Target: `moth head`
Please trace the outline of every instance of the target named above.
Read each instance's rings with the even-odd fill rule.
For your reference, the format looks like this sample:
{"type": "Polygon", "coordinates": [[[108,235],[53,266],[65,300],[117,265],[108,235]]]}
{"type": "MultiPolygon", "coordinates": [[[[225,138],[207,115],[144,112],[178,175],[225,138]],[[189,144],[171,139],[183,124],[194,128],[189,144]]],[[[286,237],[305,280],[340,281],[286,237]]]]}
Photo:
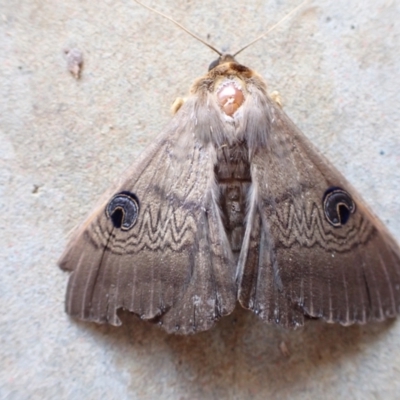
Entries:
{"type": "MultiPolygon", "coordinates": [[[[209,80],[216,81],[218,76],[229,78],[233,77],[237,77],[243,81],[247,78],[252,78],[254,74],[250,69],[239,64],[234,57],[267,35],[306,3],[309,0],[304,0],[301,4],[296,7],[278,22],[265,32],[250,42],[232,55],[223,53],[213,46],[183,26],[172,18],[144,4],[138,0],[134,0],[139,4],[145,8],[169,20],[186,32],[191,36],[208,47],[220,56],[209,65],[208,76],[204,79],[199,79],[192,89],[193,91],[205,81],[209,80]]],[[[231,83],[225,81],[216,91],[218,105],[228,118],[232,117],[245,101],[245,92],[233,82],[231,83]]],[[[172,110],[174,114],[180,109],[183,103],[180,101],[174,104],[172,110]]]]}
{"type": "Polygon", "coordinates": [[[232,62],[238,64],[234,57],[235,56],[233,56],[229,54],[221,54],[217,59],[210,63],[208,70],[209,71],[210,71],[218,66],[219,66],[226,63],[230,63],[232,62]]]}
{"type": "Polygon", "coordinates": [[[238,63],[232,54],[222,54],[219,58],[211,63],[209,67],[209,71],[207,75],[207,80],[209,79],[215,82],[213,86],[217,102],[224,114],[230,117],[241,107],[245,99],[246,85],[244,81],[252,75],[252,71],[248,68],[238,63]]]}

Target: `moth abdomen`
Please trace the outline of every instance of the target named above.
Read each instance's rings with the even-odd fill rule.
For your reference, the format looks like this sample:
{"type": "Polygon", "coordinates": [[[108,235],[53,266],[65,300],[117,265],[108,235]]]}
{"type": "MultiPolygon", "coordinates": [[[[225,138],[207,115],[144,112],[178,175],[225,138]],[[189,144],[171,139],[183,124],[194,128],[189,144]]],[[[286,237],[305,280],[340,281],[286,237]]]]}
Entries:
{"type": "Polygon", "coordinates": [[[245,221],[248,195],[251,185],[250,163],[248,157],[248,151],[246,141],[240,141],[231,146],[226,145],[221,147],[218,151],[217,156],[217,163],[215,167],[215,174],[220,191],[220,196],[219,205],[222,212],[224,227],[233,253],[237,259],[242,245],[245,229],[245,221]]]}

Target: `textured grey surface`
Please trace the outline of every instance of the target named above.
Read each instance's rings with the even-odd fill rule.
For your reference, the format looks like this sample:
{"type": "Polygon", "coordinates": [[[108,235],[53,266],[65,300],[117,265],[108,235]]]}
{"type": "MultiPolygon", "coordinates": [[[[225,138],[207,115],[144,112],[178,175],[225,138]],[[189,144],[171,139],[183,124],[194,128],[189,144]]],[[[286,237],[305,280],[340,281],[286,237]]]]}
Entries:
{"type": "MultiPolygon", "coordinates": [[[[168,121],[170,105],[176,97],[185,95],[194,79],[205,72],[215,54],[164,19],[152,14],[131,1],[20,1],[0,0],[0,210],[1,214],[0,333],[0,399],[99,399],[157,398],[164,399],[236,398],[324,399],[397,399],[400,395],[400,322],[346,328],[313,322],[300,331],[288,332],[264,324],[242,309],[220,321],[213,330],[191,337],[170,336],[132,316],[124,316],[124,326],[117,328],[77,322],[65,316],[62,305],[68,276],[55,266],[70,231],[88,213],[105,188],[127,167],[168,121]],[[81,80],[76,81],[68,71],[63,51],[74,46],[82,50],[85,62],[81,80]]],[[[271,90],[279,90],[287,113],[349,179],[400,241],[400,157],[399,114],[400,95],[399,0],[313,1],[270,36],[242,53],[237,60],[263,74],[271,90]]],[[[166,1],[147,1],[224,50],[235,50],[259,34],[299,3],[295,1],[166,1]]]]}

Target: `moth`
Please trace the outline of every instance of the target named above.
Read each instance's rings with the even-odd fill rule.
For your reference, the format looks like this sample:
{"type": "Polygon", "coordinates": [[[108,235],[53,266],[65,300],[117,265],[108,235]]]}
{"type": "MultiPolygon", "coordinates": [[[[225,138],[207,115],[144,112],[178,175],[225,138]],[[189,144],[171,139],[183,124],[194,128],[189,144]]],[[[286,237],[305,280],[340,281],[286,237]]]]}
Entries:
{"type": "Polygon", "coordinates": [[[117,314],[119,309],[128,310],[143,319],[158,324],[169,333],[189,334],[210,329],[218,319],[231,313],[237,304],[254,312],[261,320],[290,328],[301,326],[308,317],[345,325],[383,320],[397,315],[400,310],[400,248],[383,224],[374,216],[350,184],[314,147],[285,114],[280,105],[268,95],[266,82],[258,73],[240,63],[230,54],[220,54],[219,58],[211,64],[208,72],[194,82],[187,100],[176,107],[176,114],[167,127],[114,187],[106,193],[100,205],[76,231],[59,262],[61,269],[71,271],[66,296],[66,310],[71,316],[99,323],[122,324],[117,314]]]}

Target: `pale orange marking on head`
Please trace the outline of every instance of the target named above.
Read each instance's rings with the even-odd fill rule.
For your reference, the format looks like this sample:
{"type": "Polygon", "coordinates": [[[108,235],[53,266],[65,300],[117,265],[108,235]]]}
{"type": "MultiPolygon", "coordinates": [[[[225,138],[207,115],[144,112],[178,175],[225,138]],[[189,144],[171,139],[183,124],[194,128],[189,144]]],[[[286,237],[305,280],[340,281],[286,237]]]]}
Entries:
{"type": "Polygon", "coordinates": [[[225,114],[231,117],[244,102],[244,96],[242,91],[233,83],[228,83],[230,84],[223,85],[217,93],[217,97],[218,103],[221,107],[225,114]]]}

